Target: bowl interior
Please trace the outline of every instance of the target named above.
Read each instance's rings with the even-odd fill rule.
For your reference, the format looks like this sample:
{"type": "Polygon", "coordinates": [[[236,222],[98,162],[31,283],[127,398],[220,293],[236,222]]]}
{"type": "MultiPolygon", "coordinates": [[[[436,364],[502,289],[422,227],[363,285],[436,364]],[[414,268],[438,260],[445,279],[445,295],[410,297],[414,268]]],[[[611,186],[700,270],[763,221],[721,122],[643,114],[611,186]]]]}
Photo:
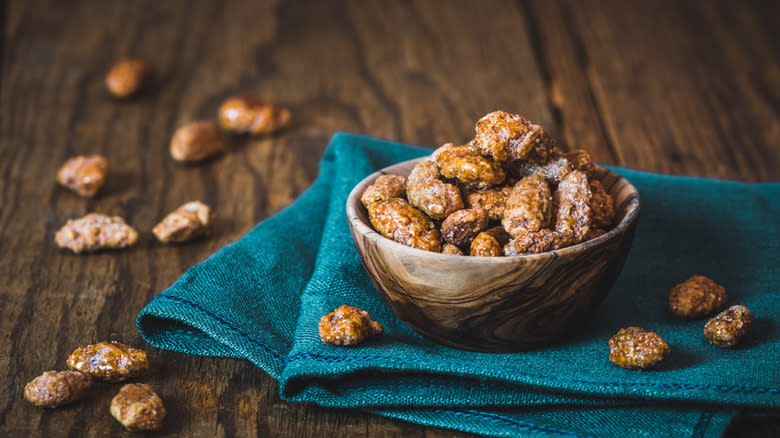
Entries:
{"type": "Polygon", "coordinates": [[[371,240],[384,241],[383,244],[390,245],[400,252],[452,259],[457,259],[461,262],[472,263],[504,263],[517,264],[518,260],[549,257],[554,254],[560,256],[594,245],[607,241],[625,232],[628,227],[638,219],[640,200],[638,191],[630,182],[616,173],[603,167],[596,165],[595,175],[602,183],[605,189],[613,198],[615,202],[616,220],[617,224],[605,234],[597,238],[561,249],[539,254],[533,254],[511,257],[477,257],[471,256],[465,257],[424,251],[401,244],[386,238],[374,230],[370,223],[367,210],[360,202],[360,198],[367,187],[371,185],[379,176],[387,174],[395,174],[407,177],[416,164],[431,157],[427,156],[398,163],[380,170],[371,174],[361,181],[349,194],[346,207],[348,220],[354,231],[371,240]]]}

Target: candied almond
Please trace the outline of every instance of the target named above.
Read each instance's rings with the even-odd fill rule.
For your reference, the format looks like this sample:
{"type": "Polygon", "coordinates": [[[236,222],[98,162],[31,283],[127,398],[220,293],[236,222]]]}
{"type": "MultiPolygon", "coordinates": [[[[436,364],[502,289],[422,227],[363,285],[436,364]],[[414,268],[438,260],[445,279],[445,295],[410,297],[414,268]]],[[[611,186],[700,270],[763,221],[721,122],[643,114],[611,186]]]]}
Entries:
{"type": "Polygon", "coordinates": [[[144,431],[157,430],[162,426],[162,422],[167,413],[162,401],[149,385],[140,383],[133,384],[125,384],[111,401],[110,408],[110,414],[128,430],[133,431],[144,431]]]}
{"type": "Polygon", "coordinates": [[[667,343],[655,332],[648,332],[639,327],[631,326],[619,330],[609,341],[609,345],[610,349],[609,358],[613,363],[623,368],[634,370],[645,370],[654,367],[668,356],[671,350],[667,343]]]}
{"type": "Polygon", "coordinates": [[[573,169],[581,171],[587,175],[589,179],[595,179],[595,164],[587,151],[583,150],[575,150],[562,154],[569,162],[573,168],[573,169]]]}
{"type": "Polygon", "coordinates": [[[714,313],[721,309],[726,304],[727,296],[726,289],[711,279],[700,275],[693,275],[688,280],[673,287],[670,292],[668,302],[670,311],[676,316],[682,319],[697,319],[705,317],[714,313]]]}
{"type": "Polygon", "coordinates": [[[442,222],[441,229],[442,241],[458,246],[464,246],[469,244],[476,235],[487,227],[489,218],[486,210],[479,208],[475,209],[464,209],[453,212],[442,222]]]}
{"type": "Polygon", "coordinates": [[[133,348],[121,343],[113,341],[111,342],[102,342],[78,348],[71,353],[67,360],[69,368],[90,374],[93,378],[111,382],[117,382],[142,375],[148,370],[149,364],[147,353],[142,350],[133,348]]]}
{"type": "Polygon", "coordinates": [[[170,154],[176,161],[183,162],[195,162],[204,160],[223,152],[227,147],[227,143],[213,122],[207,121],[199,121],[186,124],[177,129],[172,138],[170,145],[170,154]]]}
{"type": "Polygon", "coordinates": [[[533,175],[538,175],[543,177],[552,185],[559,184],[563,177],[574,169],[570,162],[564,155],[554,150],[548,161],[538,162],[528,161],[522,160],[509,163],[508,167],[511,173],[518,178],[522,178],[533,175]]]}
{"type": "Polygon", "coordinates": [[[517,160],[524,159],[530,161],[545,161],[555,146],[555,142],[550,135],[539,126],[534,124],[527,119],[517,114],[510,114],[499,110],[486,115],[479,120],[475,127],[476,135],[474,141],[474,145],[481,153],[498,161],[517,160]]]}
{"type": "Polygon", "coordinates": [[[468,193],[464,200],[465,208],[482,208],[486,210],[490,219],[494,221],[501,221],[504,216],[506,201],[512,193],[512,186],[502,186],[483,190],[475,190],[468,193]]]}
{"type": "Polygon", "coordinates": [[[591,224],[592,216],[591,203],[592,195],[587,176],[584,172],[576,170],[567,174],[562,180],[553,194],[553,204],[556,211],[555,218],[555,231],[572,238],[569,244],[575,244],[586,240],[591,224]]]}
{"type": "Polygon", "coordinates": [[[371,336],[378,335],[383,333],[383,327],[377,322],[372,320],[371,316],[368,312],[357,307],[347,305],[343,305],[332,312],[322,317],[319,323],[319,333],[323,342],[333,345],[342,346],[353,346],[361,343],[371,336]]]}
{"type": "Polygon", "coordinates": [[[289,110],[276,104],[271,103],[259,98],[247,96],[235,96],[225,100],[221,105],[218,112],[220,124],[225,130],[240,133],[245,133],[257,135],[273,133],[284,128],[290,124],[291,115],[289,110]]]}
{"type": "Polygon", "coordinates": [[[121,58],[110,69],[107,74],[105,80],[106,86],[111,94],[117,98],[125,98],[136,94],[154,78],[155,74],[155,70],[151,63],[142,59],[132,58],[121,58]]]}
{"type": "Polygon", "coordinates": [[[469,186],[477,188],[487,188],[503,182],[505,178],[505,173],[500,163],[481,155],[476,149],[469,145],[461,146],[455,146],[451,143],[447,143],[434,151],[433,156],[440,169],[441,174],[446,178],[456,179],[469,186]]]}
{"type": "Polygon", "coordinates": [[[442,181],[438,166],[434,161],[424,161],[417,164],[412,170],[407,180],[406,189],[408,202],[413,206],[434,219],[443,219],[453,212],[463,208],[463,203],[460,191],[456,186],[442,181]]]}
{"type": "Polygon", "coordinates": [[[611,226],[614,221],[615,215],[615,206],[613,197],[609,195],[600,181],[595,179],[590,181],[591,196],[591,225],[596,228],[607,229],[611,226]]]}
{"type": "Polygon", "coordinates": [[[710,319],[704,326],[703,333],[710,343],[721,348],[731,348],[735,346],[750,332],[752,325],[753,315],[747,307],[742,305],[734,305],[710,319]]]}
{"type": "Polygon", "coordinates": [[[92,379],[88,374],[78,371],[47,371],[42,374],[25,385],[24,394],[25,399],[36,406],[43,407],[54,408],[71,403],[83,398],[92,384],[92,379]]]}
{"type": "Polygon", "coordinates": [[[55,241],[59,247],[69,249],[75,253],[96,251],[104,249],[115,249],[128,247],[134,245],[139,237],[137,231],[131,227],[120,217],[116,216],[112,217],[95,213],[91,213],[81,218],[68,221],[55,235],[55,241]]]}
{"type": "Polygon", "coordinates": [[[551,218],[552,206],[552,198],[549,186],[543,177],[536,175],[532,175],[521,180],[514,186],[510,195],[506,201],[502,221],[502,225],[509,234],[516,237],[530,231],[537,231],[547,226],[551,218]]]}
{"type": "Polygon", "coordinates": [[[215,215],[212,209],[208,206],[199,201],[193,201],[184,204],[168,215],[158,224],[154,227],[152,231],[159,241],[164,243],[181,242],[189,241],[208,234],[212,229],[215,219],[215,215]]]}
{"type": "Polygon", "coordinates": [[[440,233],[430,218],[400,198],[393,198],[387,201],[379,201],[369,204],[368,209],[369,219],[374,229],[384,236],[404,245],[429,251],[441,252],[441,240],[440,233]]]}
{"type": "Polygon", "coordinates": [[[366,188],[361,197],[362,204],[367,207],[370,204],[377,201],[386,201],[393,198],[399,198],[405,195],[406,189],[406,178],[399,175],[387,174],[379,176],[373,184],[366,188]]]}
{"type": "Polygon", "coordinates": [[[92,197],[96,195],[104,185],[108,170],[108,162],[102,155],[93,155],[89,156],[77,156],[69,159],[62,165],[57,174],[57,182],[61,185],[70,189],[79,195],[85,197],[92,197]]]}
{"type": "Polygon", "coordinates": [[[527,254],[536,254],[563,248],[571,244],[572,238],[570,234],[546,229],[542,229],[538,231],[530,231],[517,236],[504,246],[504,254],[507,256],[515,256],[527,254]]]}
{"type": "Polygon", "coordinates": [[[478,234],[472,241],[470,247],[470,256],[489,257],[499,257],[503,255],[502,248],[497,239],[489,232],[485,231],[478,234]]]}
{"type": "Polygon", "coordinates": [[[453,255],[458,255],[463,256],[464,254],[462,250],[457,246],[447,243],[446,243],[442,245],[442,254],[453,255]]]}

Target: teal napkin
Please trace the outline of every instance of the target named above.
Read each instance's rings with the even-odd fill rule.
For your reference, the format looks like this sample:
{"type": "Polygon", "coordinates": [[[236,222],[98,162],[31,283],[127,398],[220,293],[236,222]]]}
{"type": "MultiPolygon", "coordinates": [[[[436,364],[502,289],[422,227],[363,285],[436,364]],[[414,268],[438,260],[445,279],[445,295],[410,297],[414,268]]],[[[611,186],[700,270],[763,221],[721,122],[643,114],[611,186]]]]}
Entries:
{"type": "Polygon", "coordinates": [[[349,192],[364,176],[390,164],[429,154],[431,150],[345,133],[336,133],[322,159],[319,177],[293,204],[257,225],[246,235],[186,272],[175,284],[154,298],[138,315],[137,324],[142,336],[155,347],[199,355],[246,358],[280,381],[281,396],[286,400],[343,408],[355,408],[416,423],[497,436],[566,436],[579,437],[668,436],[699,437],[720,436],[733,416],[743,410],[777,413],[780,406],[780,322],[776,317],[780,308],[780,184],[749,184],[685,177],[666,176],[615,168],[641,191],[642,213],[631,254],[609,296],[582,328],[560,343],[534,351],[511,354],[475,353],[448,348],[423,338],[400,321],[385,304],[363,270],[348,229],[344,205],[349,192]],[[685,322],[674,319],[665,308],[668,289],[695,273],[709,276],[728,288],[728,304],[746,304],[755,314],[754,330],[743,346],[728,351],[709,345],[701,334],[704,321],[685,322]],[[659,333],[670,345],[673,353],[657,370],[642,372],[625,370],[609,363],[607,341],[618,329],[634,324],[659,333]],[[321,316],[346,303],[364,308],[385,327],[385,333],[353,349],[322,344],[317,329],[321,316]]]}

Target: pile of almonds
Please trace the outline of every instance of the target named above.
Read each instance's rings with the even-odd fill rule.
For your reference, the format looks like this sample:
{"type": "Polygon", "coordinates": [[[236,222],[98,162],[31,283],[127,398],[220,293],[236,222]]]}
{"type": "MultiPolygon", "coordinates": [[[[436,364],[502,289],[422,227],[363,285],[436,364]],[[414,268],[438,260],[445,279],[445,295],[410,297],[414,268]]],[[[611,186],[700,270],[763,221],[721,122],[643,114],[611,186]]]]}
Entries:
{"type": "Polygon", "coordinates": [[[417,163],[407,176],[391,174],[380,175],[362,194],[361,201],[365,207],[372,227],[384,237],[414,248],[451,255],[465,255],[485,257],[518,256],[557,250],[602,236],[612,228],[615,218],[615,201],[599,180],[596,166],[586,150],[565,152],[557,148],[554,139],[542,128],[521,115],[498,110],[484,115],[476,124],[474,138],[465,145],[447,143],[436,149],[428,159],[417,163]]]}

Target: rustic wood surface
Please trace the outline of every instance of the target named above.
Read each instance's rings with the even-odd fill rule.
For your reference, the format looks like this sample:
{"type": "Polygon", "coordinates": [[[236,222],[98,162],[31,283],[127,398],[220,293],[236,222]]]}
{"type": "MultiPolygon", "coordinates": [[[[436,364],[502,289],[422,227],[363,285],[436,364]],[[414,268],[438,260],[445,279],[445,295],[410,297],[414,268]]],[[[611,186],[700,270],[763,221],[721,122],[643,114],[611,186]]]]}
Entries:
{"type": "MultiPolygon", "coordinates": [[[[0,436],[129,436],[106,412],[115,387],[103,384],[84,402],[54,411],[31,407],[21,396],[24,383],[46,369],[64,369],[67,353],[86,343],[110,338],[141,346],[134,315],[154,296],[176,280],[185,270],[292,201],[315,179],[319,157],[333,131],[346,130],[428,146],[469,139],[475,119],[496,108],[519,112],[549,129],[565,148],[588,148],[598,161],[658,172],[700,175],[756,182],[780,179],[780,2],[575,1],[256,1],[180,0],[100,1],[20,0],[1,3],[2,42],[0,57],[0,427],[0,436]],[[257,94],[291,107],[295,124],[281,136],[236,140],[229,154],[200,166],[179,166],[168,156],[167,145],[174,128],[194,119],[214,119],[220,100],[234,93],[257,94]],[[55,248],[52,235],[66,220],[93,211],[120,214],[143,233],[137,247],[124,251],[78,257],[55,248]],[[220,218],[214,237],[180,247],[156,244],[149,230],[169,211],[194,198],[215,206],[220,218]],[[88,201],[54,185],[55,172],[66,157],[91,153],[105,154],[114,169],[103,195],[88,201]],[[119,103],[108,96],[102,78],[114,59],[124,54],[148,58],[162,73],[162,78],[142,96],[119,103]]],[[[362,413],[281,402],[276,382],[247,361],[196,357],[151,349],[158,372],[148,379],[168,403],[169,416],[159,436],[348,436],[435,437],[471,435],[403,423],[362,413]]],[[[780,419],[735,422],[728,436],[768,436],[780,433],[780,419]]]]}

